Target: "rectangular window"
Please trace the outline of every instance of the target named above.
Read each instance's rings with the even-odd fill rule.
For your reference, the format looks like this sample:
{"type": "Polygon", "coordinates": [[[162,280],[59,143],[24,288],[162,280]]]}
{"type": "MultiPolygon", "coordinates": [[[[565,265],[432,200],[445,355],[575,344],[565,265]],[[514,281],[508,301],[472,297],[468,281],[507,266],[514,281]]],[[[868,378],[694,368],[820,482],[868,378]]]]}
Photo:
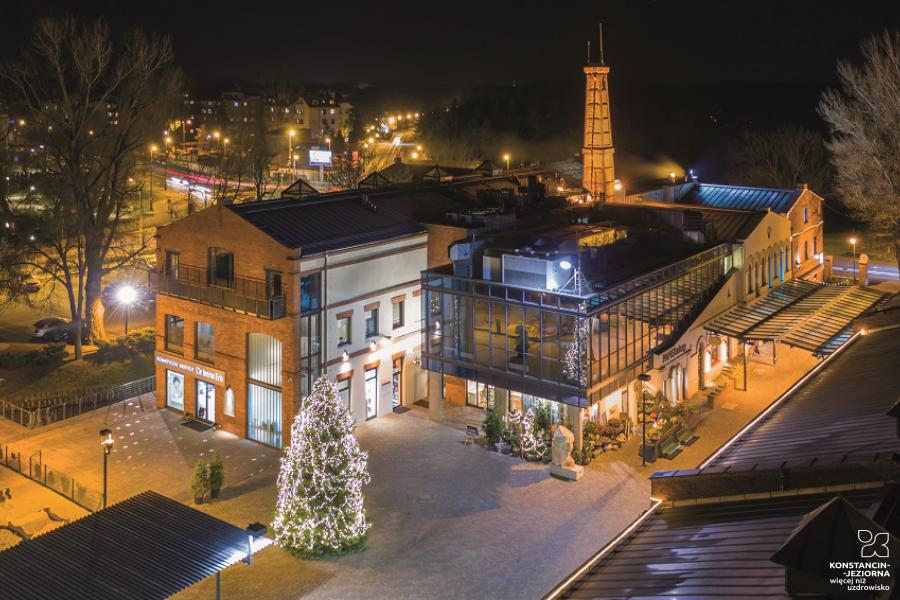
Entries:
{"type": "Polygon", "coordinates": [[[165,270],[165,275],[167,279],[174,280],[178,280],[179,276],[180,256],[179,252],[166,251],[165,270]]]}
{"type": "Polygon", "coordinates": [[[196,322],[196,342],[195,347],[197,359],[212,362],[214,361],[215,347],[215,332],[212,324],[201,322],[196,322]]]}
{"type": "Polygon", "coordinates": [[[393,328],[396,329],[402,327],[404,324],[404,315],[405,301],[400,301],[398,302],[394,302],[392,306],[392,314],[393,328]]]}
{"type": "Polygon", "coordinates": [[[349,411],[351,404],[350,390],[351,378],[349,377],[344,379],[337,382],[337,386],[338,394],[343,404],[349,411]]]}
{"type": "Polygon", "coordinates": [[[818,254],[818,247],[817,240],[817,236],[814,236],[813,239],[813,255],[818,254]]]}
{"type": "Polygon", "coordinates": [[[803,257],[806,261],[809,257],[809,244],[808,240],[804,240],[804,253],[803,257]]]}
{"type": "Polygon", "coordinates": [[[367,338],[379,335],[378,334],[378,309],[374,309],[367,312],[365,323],[366,336],[367,338]]]}
{"type": "Polygon", "coordinates": [[[306,275],[301,277],[300,287],[301,299],[301,311],[304,312],[319,310],[321,306],[321,283],[320,272],[314,274],[306,275]]]}
{"type": "Polygon", "coordinates": [[[180,410],[184,410],[184,375],[174,371],[166,370],[166,406],[180,410]]]}
{"type": "Polygon", "coordinates": [[[365,370],[365,388],[366,410],[366,417],[368,420],[377,416],[377,374],[378,368],[365,370]]]}
{"type": "Polygon", "coordinates": [[[230,288],[234,286],[234,258],[232,252],[221,248],[211,247],[208,250],[208,284],[230,288]]]}
{"type": "Polygon", "coordinates": [[[803,212],[803,220],[804,224],[808,223],[808,208],[804,207],[803,212]]]}
{"type": "Polygon", "coordinates": [[[184,331],[184,319],[175,315],[165,315],[165,349],[170,352],[183,353],[184,331]]]}
{"type": "Polygon", "coordinates": [[[248,438],[275,447],[281,447],[282,407],[282,395],[280,391],[254,384],[249,382],[248,387],[247,417],[248,423],[248,438]]]}
{"type": "Polygon", "coordinates": [[[351,317],[346,317],[337,320],[337,334],[338,346],[350,345],[351,341],[351,317]]]}

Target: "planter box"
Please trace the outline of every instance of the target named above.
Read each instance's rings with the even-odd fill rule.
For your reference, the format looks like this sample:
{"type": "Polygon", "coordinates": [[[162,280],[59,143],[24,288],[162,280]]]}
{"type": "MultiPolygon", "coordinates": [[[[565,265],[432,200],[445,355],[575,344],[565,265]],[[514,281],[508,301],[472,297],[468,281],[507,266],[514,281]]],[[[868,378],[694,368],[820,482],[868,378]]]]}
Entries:
{"type": "Polygon", "coordinates": [[[676,434],[680,427],[676,425],[677,426],[672,427],[656,441],[648,441],[645,447],[642,443],[639,447],[639,451],[638,455],[643,457],[648,462],[655,462],[657,458],[661,456],[659,446],[664,442],[671,438],[676,434]]]}

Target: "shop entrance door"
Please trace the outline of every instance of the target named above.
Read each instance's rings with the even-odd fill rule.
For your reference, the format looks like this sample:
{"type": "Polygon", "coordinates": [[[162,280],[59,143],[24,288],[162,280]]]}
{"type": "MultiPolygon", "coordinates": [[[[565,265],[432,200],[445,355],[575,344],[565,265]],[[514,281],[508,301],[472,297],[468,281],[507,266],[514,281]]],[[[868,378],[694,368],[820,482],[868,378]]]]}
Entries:
{"type": "Polygon", "coordinates": [[[215,386],[207,382],[197,380],[197,387],[196,415],[198,419],[210,422],[215,422],[216,413],[215,410],[215,386]]]}
{"type": "Polygon", "coordinates": [[[370,419],[377,416],[377,368],[365,370],[365,377],[364,384],[366,408],[366,419],[370,419]]]}
{"type": "Polygon", "coordinates": [[[393,360],[392,375],[392,409],[396,409],[402,405],[402,380],[403,358],[398,358],[393,360]]]}

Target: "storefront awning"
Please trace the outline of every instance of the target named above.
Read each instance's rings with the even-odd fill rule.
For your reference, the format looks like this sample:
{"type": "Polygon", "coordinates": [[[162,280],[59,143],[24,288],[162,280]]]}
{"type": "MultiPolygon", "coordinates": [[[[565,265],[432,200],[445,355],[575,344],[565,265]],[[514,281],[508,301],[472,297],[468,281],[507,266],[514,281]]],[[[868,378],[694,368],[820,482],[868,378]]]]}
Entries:
{"type": "Polygon", "coordinates": [[[735,307],[718,316],[704,326],[712,333],[729,335],[745,341],[779,341],[820,354],[829,354],[850,336],[850,326],[852,321],[881,298],[883,294],[873,289],[856,286],[840,286],[822,285],[800,280],[791,280],[771,292],[765,297],[749,305],[735,307]]]}

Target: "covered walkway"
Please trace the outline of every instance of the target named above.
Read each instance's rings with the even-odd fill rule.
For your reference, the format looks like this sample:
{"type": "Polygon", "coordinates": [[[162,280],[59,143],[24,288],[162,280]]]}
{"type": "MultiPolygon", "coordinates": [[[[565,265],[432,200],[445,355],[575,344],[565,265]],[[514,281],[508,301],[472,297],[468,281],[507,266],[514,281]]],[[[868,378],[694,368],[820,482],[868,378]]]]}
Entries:
{"type": "Polygon", "coordinates": [[[857,286],[844,286],[824,285],[802,280],[790,280],[772,291],[766,296],[753,303],[732,308],[715,318],[705,325],[706,330],[712,333],[734,337],[743,343],[761,341],[780,342],[810,351],[819,356],[824,356],[832,353],[851,336],[853,320],[880,300],[885,295],[874,289],[857,286]]]}

